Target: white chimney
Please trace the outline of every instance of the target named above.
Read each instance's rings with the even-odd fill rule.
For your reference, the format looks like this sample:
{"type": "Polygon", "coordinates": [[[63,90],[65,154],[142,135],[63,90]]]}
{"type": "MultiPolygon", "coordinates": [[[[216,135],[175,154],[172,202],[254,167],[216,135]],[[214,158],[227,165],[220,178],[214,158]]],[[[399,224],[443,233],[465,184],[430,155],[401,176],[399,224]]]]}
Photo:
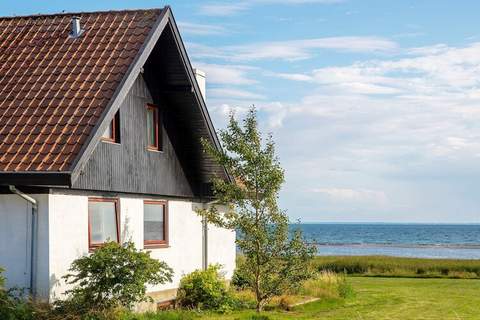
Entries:
{"type": "Polygon", "coordinates": [[[206,73],[198,69],[194,68],[193,70],[202,95],[204,100],[205,102],[206,100],[206,73]]]}
{"type": "Polygon", "coordinates": [[[80,17],[76,16],[73,16],[71,20],[71,30],[69,35],[71,38],[75,38],[79,37],[82,33],[83,31],[81,28],[80,21],[80,17]]]}

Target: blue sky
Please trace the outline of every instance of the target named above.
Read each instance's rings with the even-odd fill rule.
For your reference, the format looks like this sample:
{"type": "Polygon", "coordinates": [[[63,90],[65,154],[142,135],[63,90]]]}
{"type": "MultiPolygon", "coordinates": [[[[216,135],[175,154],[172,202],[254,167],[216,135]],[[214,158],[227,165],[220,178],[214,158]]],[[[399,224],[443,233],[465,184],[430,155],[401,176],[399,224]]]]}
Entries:
{"type": "MultiPolygon", "coordinates": [[[[420,1],[324,0],[249,0],[245,1],[168,1],[172,7],[193,65],[207,71],[207,102],[217,128],[223,128],[228,111],[235,109],[240,117],[253,103],[259,108],[262,129],[274,133],[281,161],[286,170],[286,183],[281,195],[281,204],[293,219],[299,218],[306,222],[327,221],[446,222],[480,222],[480,34],[478,20],[480,2],[429,0],[420,1]]],[[[1,15],[135,8],[161,7],[167,3],[163,1],[84,1],[12,1],[0,3],[1,15]]]]}

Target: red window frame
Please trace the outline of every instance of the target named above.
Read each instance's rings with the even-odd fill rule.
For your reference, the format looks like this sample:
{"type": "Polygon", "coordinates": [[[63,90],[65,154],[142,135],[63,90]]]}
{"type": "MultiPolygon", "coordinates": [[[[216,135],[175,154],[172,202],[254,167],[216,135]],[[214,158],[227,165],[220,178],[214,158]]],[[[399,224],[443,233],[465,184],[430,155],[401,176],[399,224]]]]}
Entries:
{"type": "MultiPolygon", "coordinates": [[[[153,151],[162,151],[162,137],[161,133],[160,116],[159,108],[157,105],[151,104],[146,104],[147,112],[149,112],[153,109],[153,118],[154,122],[153,126],[155,131],[154,134],[154,143],[153,145],[149,144],[147,144],[147,149],[153,151]]],[[[147,141],[150,134],[150,132],[147,132],[147,141]]],[[[147,116],[147,120],[148,122],[148,118],[147,116]]]]}
{"type": "MultiPolygon", "coordinates": [[[[162,240],[145,240],[144,238],[144,248],[164,248],[169,246],[169,235],[168,202],[164,200],[144,200],[144,205],[147,204],[159,205],[163,206],[163,231],[164,239],[162,240]]],[[[145,219],[144,222],[145,224],[145,219]]]]}
{"type": "Polygon", "coordinates": [[[101,139],[103,141],[115,143],[120,143],[120,117],[119,112],[118,110],[111,122],[110,129],[110,137],[106,137],[102,136],[101,139]]]}
{"type": "MultiPolygon", "coordinates": [[[[88,203],[93,202],[113,202],[114,204],[115,211],[116,233],[116,242],[120,244],[120,213],[119,202],[118,198],[100,198],[90,197],[92,198],[88,198],[88,203]]],[[[89,251],[92,251],[99,247],[100,247],[105,244],[103,243],[93,243],[91,239],[91,229],[90,208],[88,211],[88,237],[89,251]]]]}

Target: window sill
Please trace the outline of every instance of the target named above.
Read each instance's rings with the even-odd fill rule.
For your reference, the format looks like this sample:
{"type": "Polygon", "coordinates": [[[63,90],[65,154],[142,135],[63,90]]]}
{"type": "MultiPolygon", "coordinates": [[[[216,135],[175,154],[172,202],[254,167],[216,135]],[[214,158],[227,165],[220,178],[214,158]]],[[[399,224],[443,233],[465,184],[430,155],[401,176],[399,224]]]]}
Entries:
{"type": "Polygon", "coordinates": [[[88,252],[91,253],[95,252],[97,249],[101,248],[101,246],[93,246],[89,247],[89,248],[88,252]]]}
{"type": "Polygon", "coordinates": [[[160,150],[152,148],[147,147],[147,151],[159,153],[163,153],[163,150],[160,150]]]}
{"type": "Polygon", "coordinates": [[[144,249],[159,249],[170,248],[169,244],[144,244],[144,249]]]}
{"type": "Polygon", "coordinates": [[[119,145],[122,143],[118,142],[114,142],[116,141],[101,138],[100,141],[101,139],[101,143],[102,142],[115,145],[119,145]]]}

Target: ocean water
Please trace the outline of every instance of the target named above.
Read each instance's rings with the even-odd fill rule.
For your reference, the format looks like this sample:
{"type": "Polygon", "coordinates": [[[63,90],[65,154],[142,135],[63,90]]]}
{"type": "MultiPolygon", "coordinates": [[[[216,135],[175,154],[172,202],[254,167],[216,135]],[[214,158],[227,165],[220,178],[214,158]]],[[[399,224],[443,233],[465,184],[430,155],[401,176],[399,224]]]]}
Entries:
{"type": "Polygon", "coordinates": [[[323,224],[300,224],[292,225],[292,228],[300,228],[308,242],[316,244],[318,251],[318,255],[384,255],[406,257],[474,259],[480,259],[480,225],[474,224],[470,225],[424,224],[342,224],[327,223],[323,224]]]}

